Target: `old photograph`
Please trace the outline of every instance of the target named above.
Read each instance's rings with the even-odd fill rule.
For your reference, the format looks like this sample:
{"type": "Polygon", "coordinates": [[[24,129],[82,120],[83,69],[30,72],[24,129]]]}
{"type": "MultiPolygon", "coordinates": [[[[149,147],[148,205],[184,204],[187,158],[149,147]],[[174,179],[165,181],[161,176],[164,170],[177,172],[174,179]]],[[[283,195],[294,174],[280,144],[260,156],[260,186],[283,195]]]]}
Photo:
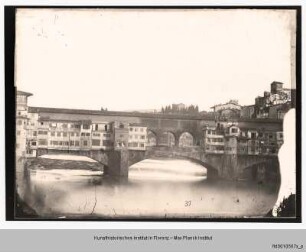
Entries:
{"type": "Polygon", "coordinates": [[[10,210],[16,220],[148,220],[165,221],[178,220],[190,221],[267,220],[279,221],[283,219],[295,221],[297,217],[297,174],[300,168],[297,164],[296,114],[298,89],[297,76],[297,10],[293,8],[145,8],[104,7],[94,8],[29,8],[16,8],[15,21],[14,78],[15,101],[15,167],[5,167],[14,170],[14,207],[10,210]]]}

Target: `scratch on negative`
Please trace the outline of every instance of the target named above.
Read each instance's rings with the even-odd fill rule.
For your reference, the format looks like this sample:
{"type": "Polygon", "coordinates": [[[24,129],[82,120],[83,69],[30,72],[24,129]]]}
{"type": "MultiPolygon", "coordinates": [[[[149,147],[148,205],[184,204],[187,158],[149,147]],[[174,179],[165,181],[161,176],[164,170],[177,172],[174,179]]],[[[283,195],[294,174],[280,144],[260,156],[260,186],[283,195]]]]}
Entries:
{"type": "Polygon", "coordinates": [[[93,214],[97,203],[96,190],[96,184],[95,186],[95,202],[92,210],[91,215],[93,214]]]}

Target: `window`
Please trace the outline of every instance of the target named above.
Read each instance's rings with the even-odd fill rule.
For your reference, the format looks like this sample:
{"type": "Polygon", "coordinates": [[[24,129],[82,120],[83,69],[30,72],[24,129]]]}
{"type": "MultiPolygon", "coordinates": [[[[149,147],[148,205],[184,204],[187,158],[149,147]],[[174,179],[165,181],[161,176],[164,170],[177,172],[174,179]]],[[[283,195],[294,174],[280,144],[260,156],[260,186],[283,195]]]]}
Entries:
{"type": "Polygon", "coordinates": [[[86,124],[84,124],[83,127],[83,129],[89,129],[90,127],[90,125],[86,124]]]}
{"type": "Polygon", "coordinates": [[[37,136],[37,131],[33,131],[33,136],[37,136]]]}
{"type": "Polygon", "coordinates": [[[39,145],[48,145],[48,143],[46,139],[39,139],[38,142],[39,145]]]}
{"type": "Polygon", "coordinates": [[[87,140],[83,141],[83,146],[87,146],[87,141],[85,141],[87,140]]]}
{"type": "Polygon", "coordinates": [[[140,128],[140,132],[143,132],[144,129],[142,128],[140,128]]]}
{"type": "Polygon", "coordinates": [[[36,146],[36,142],[32,142],[31,144],[32,146],[36,146]]]}
{"type": "Polygon", "coordinates": [[[67,124],[63,124],[62,127],[62,128],[66,129],[68,127],[67,124]]]}
{"type": "Polygon", "coordinates": [[[42,125],[44,125],[44,122],[39,123],[42,125]]]}
{"type": "Polygon", "coordinates": [[[141,138],[139,139],[145,139],[145,136],[143,135],[139,137],[141,138]]]}
{"type": "Polygon", "coordinates": [[[74,134],[72,131],[70,134],[73,138],[74,134]]]}
{"type": "Polygon", "coordinates": [[[46,131],[38,131],[38,134],[41,135],[47,135],[49,133],[46,131]]]}
{"type": "Polygon", "coordinates": [[[67,132],[63,132],[63,137],[67,137],[67,132]]]}
{"type": "Polygon", "coordinates": [[[85,136],[85,133],[81,133],[81,136],[85,136]]]}
{"type": "Polygon", "coordinates": [[[133,128],[130,128],[130,131],[133,131],[133,128]]]}
{"type": "Polygon", "coordinates": [[[57,136],[60,137],[61,136],[61,132],[57,132],[57,136]]]}
{"type": "Polygon", "coordinates": [[[135,132],[139,131],[138,130],[138,128],[135,128],[135,132]]]}
{"type": "Polygon", "coordinates": [[[231,131],[233,133],[237,133],[238,131],[238,129],[236,128],[232,128],[231,131]]]}
{"type": "Polygon", "coordinates": [[[92,141],[92,146],[100,146],[100,140],[94,139],[92,141]]]}
{"type": "Polygon", "coordinates": [[[140,147],[144,147],[146,146],[142,143],[141,142],[140,147]]]}
{"type": "Polygon", "coordinates": [[[70,141],[70,146],[74,146],[74,141],[70,141]]]}
{"type": "Polygon", "coordinates": [[[90,136],[90,133],[86,133],[86,136],[90,136]]]}
{"type": "Polygon", "coordinates": [[[114,144],[109,140],[103,140],[102,144],[104,145],[102,146],[111,146],[114,144]]]}
{"type": "Polygon", "coordinates": [[[76,137],[79,137],[79,133],[75,133],[76,137]]]}
{"type": "Polygon", "coordinates": [[[65,141],[64,144],[65,146],[69,146],[69,141],[65,141]]]}
{"type": "Polygon", "coordinates": [[[55,136],[55,132],[51,132],[51,136],[55,136]]]}
{"type": "Polygon", "coordinates": [[[129,143],[128,146],[131,147],[138,147],[138,143],[136,142],[131,142],[133,143],[129,143]]]}
{"type": "Polygon", "coordinates": [[[75,146],[79,146],[79,141],[75,141],[75,146]]]}
{"type": "Polygon", "coordinates": [[[98,137],[100,137],[100,134],[98,133],[93,133],[93,136],[98,137]]]}
{"type": "Polygon", "coordinates": [[[95,125],[95,130],[98,131],[98,124],[95,125]]]}

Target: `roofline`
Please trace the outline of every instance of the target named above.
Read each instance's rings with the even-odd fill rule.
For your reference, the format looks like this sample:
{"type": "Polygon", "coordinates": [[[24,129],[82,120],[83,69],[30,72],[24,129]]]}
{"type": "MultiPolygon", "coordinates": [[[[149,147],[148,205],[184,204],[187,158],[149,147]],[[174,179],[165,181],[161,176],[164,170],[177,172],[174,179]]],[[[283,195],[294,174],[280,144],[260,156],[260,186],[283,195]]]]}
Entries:
{"type": "Polygon", "coordinates": [[[227,105],[230,104],[235,105],[241,107],[243,106],[235,103],[231,103],[229,102],[227,103],[221,104],[217,104],[211,107],[212,108],[216,107],[217,106],[227,105]]]}
{"type": "Polygon", "coordinates": [[[212,116],[194,115],[172,114],[149,113],[135,112],[110,111],[91,110],[79,109],[54,108],[42,107],[41,107],[28,107],[28,111],[31,113],[41,113],[39,112],[46,113],[56,113],[77,114],[95,115],[114,116],[135,117],[157,118],[173,119],[192,120],[209,120],[213,121],[216,119],[212,116]]]}
{"type": "MultiPolygon", "coordinates": [[[[208,121],[212,121],[216,122],[215,118],[214,116],[192,115],[172,114],[148,113],[132,112],[110,111],[89,110],[79,109],[68,109],[58,108],[36,107],[28,107],[28,113],[55,113],[74,114],[93,115],[112,116],[135,117],[151,118],[170,119],[192,120],[203,121],[207,120],[208,121]]],[[[237,118],[234,122],[251,122],[282,123],[283,121],[282,119],[260,118],[237,118]]]]}
{"type": "Polygon", "coordinates": [[[34,94],[26,92],[18,90],[17,90],[16,94],[19,95],[24,95],[28,97],[30,96],[34,96],[32,95],[34,94]]]}

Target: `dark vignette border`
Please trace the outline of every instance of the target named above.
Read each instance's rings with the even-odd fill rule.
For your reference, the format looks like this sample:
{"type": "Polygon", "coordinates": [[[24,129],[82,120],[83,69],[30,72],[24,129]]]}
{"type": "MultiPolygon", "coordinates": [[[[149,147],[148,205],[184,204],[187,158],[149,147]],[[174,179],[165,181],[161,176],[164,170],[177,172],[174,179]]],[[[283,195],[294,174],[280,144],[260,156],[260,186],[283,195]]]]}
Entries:
{"type": "Polygon", "coordinates": [[[46,218],[30,219],[16,219],[14,214],[16,201],[15,188],[15,132],[16,128],[15,123],[15,112],[16,102],[14,82],[14,75],[15,63],[14,59],[15,45],[15,34],[16,8],[29,8],[34,9],[41,8],[45,9],[54,8],[71,8],[76,9],[83,8],[90,9],[94,8],[132,9],[276,9],[297,10],[296,53],[296,111],[296,217],[294,218],[199,218],[190,219],[188,218],[171,218],[167,219],[153,218],[121,218],[81,219],[77,218],[65,219],[64,221],[149,221],[178,222],[252,222],[275,223],[302,223],[302,218],[301,214],[302,210],[301,201],[302,197],[301,193],[302,173],[301,169],[302,165],[301,158],[301,125],[302,127],[301,116],[302,109],[301,104],[301,83],[302,79],[301,64],[301,44],[302,36],[301,32],[302,26],[301,20],[302,12],[302,6],[292,6],[181,6],[125,6],[123,5],[119,6],[4,6],[5,58],[5,156],[6,200],[6,221],[63,221],[62,219],[50,219],[46,218]]]}

